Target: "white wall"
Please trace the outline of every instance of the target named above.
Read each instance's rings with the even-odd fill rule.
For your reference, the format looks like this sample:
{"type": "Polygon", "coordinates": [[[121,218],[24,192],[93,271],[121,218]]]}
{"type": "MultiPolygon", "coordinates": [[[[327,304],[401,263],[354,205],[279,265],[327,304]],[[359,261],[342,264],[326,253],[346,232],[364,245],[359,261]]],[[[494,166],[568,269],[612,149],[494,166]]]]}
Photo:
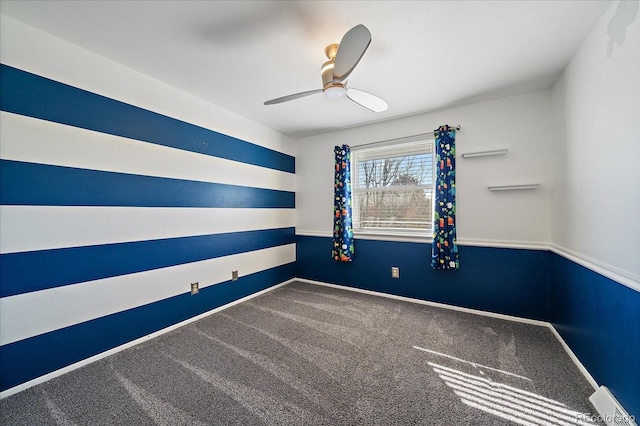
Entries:
{"type": "Polygon", "coordinates": [[[333,189],[333,145],[347,144],[352,146],[429,132],[445,123],[462,126],[456,137],[457,165],[458,239],[463,243],[517,246],[546,244],[551,240],[549,212],[552,188],[552,158],[556,153],[557,142],[552,131],[551,93],[545,90],[422,114],[298,140],[297,165],[297,234],[309,234],[330,235],[332,227],[333,189]],[[540,189],[527,191],[492,192],[488,190],[487,185],[516,184],[540,183],[540,189]],[[464,159],[460,157],[460,153],[508,147],[509,151],[505,156],[464,159]]]}
{"type": "Polygon", "coordinates": [[[623,282],[640,290],[640,42],[638,2],[613,2],[585,40],[552,90],[557,129],[561,132],[558,148],[561,154],[557,163],[557,179],[552,204],[553,242],[557,248],[621,276],[623,282]]]}

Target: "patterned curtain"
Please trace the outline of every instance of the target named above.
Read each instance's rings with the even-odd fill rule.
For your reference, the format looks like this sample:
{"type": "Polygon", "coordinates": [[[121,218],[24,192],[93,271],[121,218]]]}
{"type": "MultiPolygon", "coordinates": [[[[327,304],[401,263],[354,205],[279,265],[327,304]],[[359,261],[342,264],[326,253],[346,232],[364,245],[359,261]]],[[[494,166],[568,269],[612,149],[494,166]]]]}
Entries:
{"type": "Polygon", "coordinates": [[[350,146],[344,145],[342,146],[335,146],[334,150],[335,156],[334,205],[334,217],[333,240],[332,255],[333,259],[337,261],[348,262],[352,261],[354,256],[354,248],[352,224],[352,209],[350,159],[350,146]]]}
{"type": "Polygon", "coordinates": [[[437,166],[436,175],[435,207],[434,224],[434,233],[431,264],[434,269],[459,269],[458,251],[456,238],[455,203],[455,130],[446,125],[438,127],[435,145],[437,166]]]}

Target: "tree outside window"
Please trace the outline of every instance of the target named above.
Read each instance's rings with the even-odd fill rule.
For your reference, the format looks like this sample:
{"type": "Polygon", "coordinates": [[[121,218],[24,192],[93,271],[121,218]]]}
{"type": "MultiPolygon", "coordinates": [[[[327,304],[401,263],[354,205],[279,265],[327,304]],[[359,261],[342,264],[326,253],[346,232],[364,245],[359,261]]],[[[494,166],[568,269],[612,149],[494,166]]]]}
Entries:
{"type": "Polygon", "coordinates": [[[415,233],[423,235],[432,231],[433,205],[433,143],[425,140],[416,142],[397,144],[380,148],[354,150],[352,170],[355,171],[353,195],[354,199],[354,232],[396,232],[400,234],[415,233]]]}

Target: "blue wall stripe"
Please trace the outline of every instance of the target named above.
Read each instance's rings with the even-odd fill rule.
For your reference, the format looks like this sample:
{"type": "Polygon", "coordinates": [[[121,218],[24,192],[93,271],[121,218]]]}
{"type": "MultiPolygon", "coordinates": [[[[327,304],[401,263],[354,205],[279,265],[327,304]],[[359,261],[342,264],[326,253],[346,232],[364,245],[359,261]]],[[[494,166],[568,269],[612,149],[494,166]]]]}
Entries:
{"type": "Polygon", "coordinates": [[[91,130],[153,143],[288,172],[295,173],[295,157],[147,110],[8,66],[0,64],[0,110],[91,130]]]}
{"type": "Polygon", "coordinates": [[[297,277],[430,301],[539,320],[547,320],[549,315],[550,260],[548,251],[459,246],[461,267],[457,270],[433,270],[430,265],[431,244],[366,240],[356,240],[357,259],[353,262],[337,262],[331,259],[331,237],[296,236],[297,277]],[[391,266],[400,267],[400,279],[391,278],[391,266]]]}
{"type": "Polygon", "coordinates": [[[2,391],[108,350],[187,319],[293,278],[295,271],[294,262],[242,277],[237,281],[229,281],[201,289],[197,296],[185,294],[71,326],[6,345],[0,347],[0,391],[2,391]]]}
{"type": "Polygon", "coordinates": [[[0,297],[4,297],[77,283],[161,268],[294,243],[295,241],[294,228],[273,229],[165,239],[37,251],[17,253],[0,254],[0,297]]]}
{"type": "Polygon", "coordinates": [[[84,169],[7,160],[0,160],[0,204],[7,205],[107,206],[152,207],[208,207],[231,208],[295,208],[295,192],[287,191],[214,183],[84,169]]]}
{"type": "Polygon", "coordinates": [[[551,295],[551,321],[558,332],[597,382],[608,387],[630,415],[640,416],[640,293],[552,252],[553,280],[551,295]]]}

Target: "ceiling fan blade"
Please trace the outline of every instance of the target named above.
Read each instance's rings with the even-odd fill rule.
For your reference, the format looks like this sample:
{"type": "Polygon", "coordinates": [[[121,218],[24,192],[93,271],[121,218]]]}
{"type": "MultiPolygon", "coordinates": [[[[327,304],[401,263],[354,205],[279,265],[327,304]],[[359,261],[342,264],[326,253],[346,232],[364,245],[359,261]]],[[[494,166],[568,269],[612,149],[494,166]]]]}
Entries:
{"type": "Polygon", "coordinates": [[[371,35],[368,29],[364,25],[359,24],[348,31],[343,37],[339,45],[335,60],[333,72],[333,79],[334,83],[339,83],[345,80],[355,68],[367,49],[371,41],[371,35]]]}
{"type": "Polygon", "coordinates": [[[321,93],[324,91],[321,89],[317,89],[315,90],[307,91],[278,98],[274,99],[264,102],[264,105],[271,105],[285,102],[312,95],[317,93],[321,93]]]}
{"type": "Polygon", "coordinates": [[[349,99],[357,104],[374,112],[382,112],[388,109],[387,103],[382,99],[376,96],[364,91],[352,88],[348,88],[346,94],[349,99]]]}

